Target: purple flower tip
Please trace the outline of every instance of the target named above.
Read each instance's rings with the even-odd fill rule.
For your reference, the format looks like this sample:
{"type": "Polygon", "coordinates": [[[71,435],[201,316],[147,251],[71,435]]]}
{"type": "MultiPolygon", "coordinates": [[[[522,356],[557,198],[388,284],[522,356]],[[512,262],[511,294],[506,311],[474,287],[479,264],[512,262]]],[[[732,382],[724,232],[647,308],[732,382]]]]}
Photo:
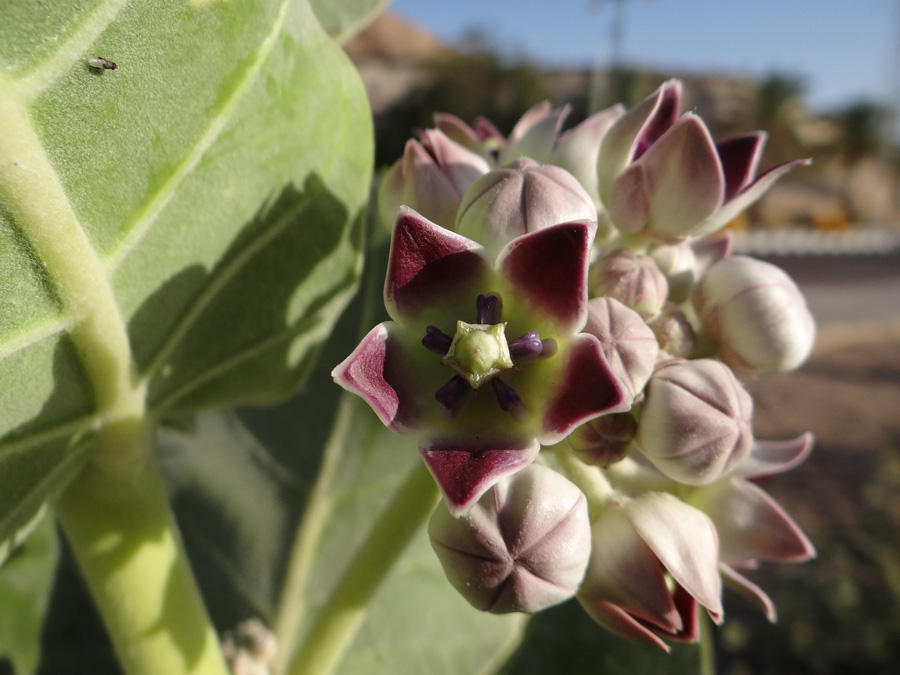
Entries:
{"type": "Polygon", "coordinates": [[[510,355],[514,363],[518,363],[531,360],[540,356],[544,350],[544,345],[537,331],[530,331],[508,343],[510,355]]]}
{"type": "Polygon", "coordinates": [[[491,293],[487,295],[479,295],[476,300],[476,321],[480,324],[490,325],[500,323],[502,316],[502,300],[498,293],[491,293]]]}
{"type": "Polygon", "coordinates": [[[429,350],[442,356],[448,352],[452,342],[452,337],[445,334],[441,330],[434,326],[429,325],[426,329],[425,335],[422,338],[421,343],[429,350]]]}
{"type": "Polygon", "coordinates": [[[515,420],[520,423],[524,422],[527,418],[529,414],[529,410],[513,387],[508,384],[499,378],[495,378],[491,383],[496,394],[499,405],[506,412],[510,413],[515,420]]]}
{"type": "Polygon", "coordinates": [[[471,396],[473,391],[470,385],[459,375],[455,375],[443,386],[435,393],[435,399],[442,404],[441,414],[446,418],[451,419],[457,415],[471,396]]]}

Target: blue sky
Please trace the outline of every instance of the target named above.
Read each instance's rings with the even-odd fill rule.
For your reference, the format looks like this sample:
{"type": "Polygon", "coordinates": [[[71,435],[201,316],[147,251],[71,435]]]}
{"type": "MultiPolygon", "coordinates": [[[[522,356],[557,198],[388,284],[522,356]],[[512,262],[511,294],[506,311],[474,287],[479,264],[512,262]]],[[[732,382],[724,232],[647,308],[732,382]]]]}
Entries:
{"type": "MultiPolygon", "coordinates": [[[[759,75],[776,72],[802,76],[808,101],[817,110],[835,109],[862,97],[892,104],[900,95],[900,4],[897,0],[627,0],[624,4],[621,55],[627,63],[694,72],[713,70],[729,73],[759,75]]],[[[495,48],[504,53],[526,55],[530,60],[553,65],[590,64],[597,60],[608,62],[612,55],[609,39],[615,0],[512,0],[506,3],[487,0],[393,0],[390,10],[423,26],[445,41],[458,42],[474,27],[486,34],[495,48]]]]}

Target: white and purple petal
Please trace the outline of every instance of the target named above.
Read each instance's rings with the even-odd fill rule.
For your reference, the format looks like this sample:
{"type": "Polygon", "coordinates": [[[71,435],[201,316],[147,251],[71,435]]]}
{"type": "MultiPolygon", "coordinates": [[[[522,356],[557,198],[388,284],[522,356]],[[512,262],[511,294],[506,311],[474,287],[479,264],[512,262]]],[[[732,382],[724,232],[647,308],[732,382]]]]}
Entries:
{"type": "MultiPolygon", "coordinates": [[[[384,293],[385,306],[394,320],[407,324],[416,319],[431,325],[439,318],[453,317],[453,323],[459,316],[468,316],[473,310],[475,299],[492,277],[492,260],[480,244],[435,224],[408,208],[401,208],[394,225],[384,293]]],[[[437,326],[447,331],[450,326],[437,326]]]]}
{"type": "Polygon", "coordinates": [[[478,434],[473,432],[469,434],[424,439],[419,446],[420,453],[443,495],[449,509],[455,516],[464,513],[490,488],[500,479],[517,471],[532,463],[539,453],[540,446],[535,438],[522,435],[494,435],[489,432],[478,434]]]}

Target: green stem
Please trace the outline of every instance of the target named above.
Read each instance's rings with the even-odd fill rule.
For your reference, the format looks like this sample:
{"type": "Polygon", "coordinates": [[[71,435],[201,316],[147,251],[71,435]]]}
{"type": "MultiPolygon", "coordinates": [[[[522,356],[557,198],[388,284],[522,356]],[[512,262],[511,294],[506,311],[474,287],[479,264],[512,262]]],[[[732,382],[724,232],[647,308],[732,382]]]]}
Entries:
{"type": "Polygon", "coordinates": [[[226,675],[228,671],[219,649],[217,636],[210,622],[186,558],[153,451],[150,430],[142,421],[133,419],[114,424],[98,433],[98,444],[82,470],[57,503],[58,516],[106,626],[123,669],[129,675],[189,674],[194,675],[226,675]]]}
{"type": "Polygon", "coordinates": [[[438,501],[439,493],[431,476],[422,462],[418,462],[372,529],[327,600],[300,651],[289,669],[290,675],[326,675],[333,673],[360,626],[369,602],[403,551],[430,515],[438,501]]]}
{"type": "Polygon", "coordinates": [[[586,495],[589,506],[592,523],[602,510],[607,501],[614,495],[614,489],[600,468],[582,463],[565,444],[558,444],[546,449],[552,451],[558,463],[558,469],[586,495]]]}

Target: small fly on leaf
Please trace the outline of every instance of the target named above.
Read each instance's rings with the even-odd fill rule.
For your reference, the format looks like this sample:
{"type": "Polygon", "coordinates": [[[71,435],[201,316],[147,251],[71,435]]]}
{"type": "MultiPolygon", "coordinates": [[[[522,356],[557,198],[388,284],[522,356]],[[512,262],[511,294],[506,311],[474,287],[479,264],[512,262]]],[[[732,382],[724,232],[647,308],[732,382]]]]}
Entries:
{"type": "Polygon", "coordinates": [[[114,70],[117,68],[117,64],[104,58],[100,57],[93,57],[88,60],[88,65],[93,68],[101,70],[114,70]]]}

